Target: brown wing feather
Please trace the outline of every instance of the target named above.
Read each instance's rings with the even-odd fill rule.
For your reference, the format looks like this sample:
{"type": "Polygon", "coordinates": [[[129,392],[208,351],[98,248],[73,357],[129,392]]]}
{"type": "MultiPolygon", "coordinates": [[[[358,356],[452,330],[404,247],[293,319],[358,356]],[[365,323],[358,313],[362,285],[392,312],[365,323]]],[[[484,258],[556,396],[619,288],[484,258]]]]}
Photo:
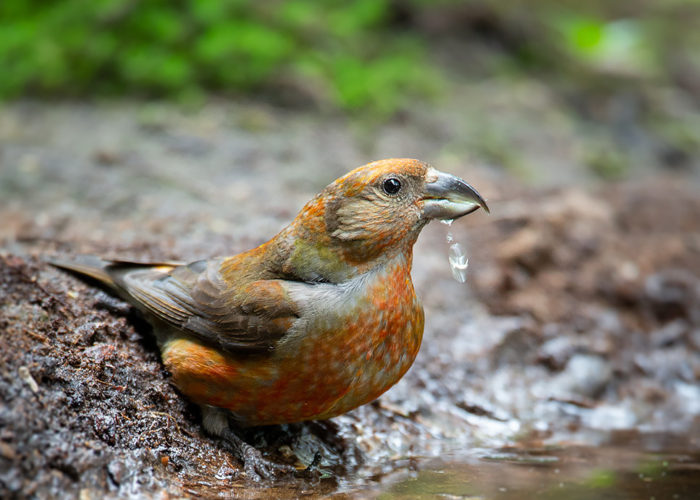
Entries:
{"type": "Polygon", "coordinates": [[[290,299],[282,282],[277,280],[260,280],[231,290],[222,280],[219,273],[221,260],[195,262],[184,266],[172,267],[137,267],[118,264],[108,266],[106,270],[118,285],[141,309],[167,323],[217,345],[230,352],[270,349],[287,331],[299,314],[296,304],[290,299]]]}

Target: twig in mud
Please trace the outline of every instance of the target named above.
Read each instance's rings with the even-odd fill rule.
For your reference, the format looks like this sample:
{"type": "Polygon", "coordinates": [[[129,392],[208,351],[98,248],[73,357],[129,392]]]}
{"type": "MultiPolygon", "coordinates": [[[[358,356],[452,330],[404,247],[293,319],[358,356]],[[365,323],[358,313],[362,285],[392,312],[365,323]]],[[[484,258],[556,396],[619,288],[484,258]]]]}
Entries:
{"type": "Polygon", "coordinates": [[[181,430],[175,418],[171,415],[164,412],[152,411],[148,413],[152,415],[157,415],[164,416],[171,420],[175,426],[178,433],[181,433],[181,430]]]}
{"type": "Polygon", "coordinates": [[[26,366],[20,366],[18,369],[18,373],[21,380],[25,382],[34,394],[38,394],[39,390],[39,387],[36,381],[31,374],[29,370],[26,366]]]}
{"type": "Polygon", "coordinates": [[[126,389],[126,386],[122,385],[115,385],[108,382],[105,382],[100,380],[96,378],[92,379],[104,385],[112,388],[119,391],[122,391],[126,389]]]}
{"type": "Polygon", "coordinates": [[[25,327],[24,329],[23,327],[23,333],[44,344],[48,344],[49,343],[49,339],[48,338],[44,336],[34,332],[25,327]]]}
{"type": "Polygon", "coordinates": [[[597,406],[596,402],[588,398],[580,397],[572,397],[568,398],[562,397],[550,396],[547,401],[551,401],[559,403],[568,404],[582,408],[589,409],[594,408],[597,406]]]}

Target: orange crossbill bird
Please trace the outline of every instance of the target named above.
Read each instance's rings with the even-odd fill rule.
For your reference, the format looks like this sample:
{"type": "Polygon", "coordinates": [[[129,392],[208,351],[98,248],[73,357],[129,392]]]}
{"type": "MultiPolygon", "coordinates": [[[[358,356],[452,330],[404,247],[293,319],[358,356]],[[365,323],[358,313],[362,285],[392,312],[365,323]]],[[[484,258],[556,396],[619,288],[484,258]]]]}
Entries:
{"type": "Polygon", "coordinates": [[[432,219],[456,219],[480,208],[489,211],[486,203],[476,190],[462,180],[414,159],[387,159],[362,166],[337,179],[304,206],[296,218],[268,242],[241,254],[188,263],[138,263],[89,257],[70,262],[52,261],[55,266],[95,279],[140,310],[153,325],[163,361],[180,391],[202,408],[204,429],[232,443],[251,475],[267,472],[258,452],[231,431],[230,424],[245,427],[332,418],[378,398],[406,373],[418,353],[424,329],[424,313],[411,281],[412,248],[422,228],[432,219]]]}

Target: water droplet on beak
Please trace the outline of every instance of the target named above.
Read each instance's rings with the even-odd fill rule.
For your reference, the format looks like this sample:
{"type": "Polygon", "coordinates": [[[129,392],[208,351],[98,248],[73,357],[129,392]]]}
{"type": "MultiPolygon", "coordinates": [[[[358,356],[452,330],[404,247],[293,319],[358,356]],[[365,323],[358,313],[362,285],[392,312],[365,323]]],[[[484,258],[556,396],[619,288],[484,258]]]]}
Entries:
{"type": "MultiPolygon", "coordinates": [[[[448,231],[446,235],[447,244],[450,244],[448,255],[448,259],[453,278],[460,283],[466,283],[466,278],[469,260],[464,249],[460,243],[455,242],[451,231],[448,231]]],[[[440,221],[449,226],[450,226],[453,221],[452,219],[448,219],[440,221]]]]}
{"type": "Polygon", "coordinates": [[[459,243],[455,242],[450,246],[448,258],[453,277],[457,282],[466,283],[466,277],[469,260],[463,248],[459,243]]]}

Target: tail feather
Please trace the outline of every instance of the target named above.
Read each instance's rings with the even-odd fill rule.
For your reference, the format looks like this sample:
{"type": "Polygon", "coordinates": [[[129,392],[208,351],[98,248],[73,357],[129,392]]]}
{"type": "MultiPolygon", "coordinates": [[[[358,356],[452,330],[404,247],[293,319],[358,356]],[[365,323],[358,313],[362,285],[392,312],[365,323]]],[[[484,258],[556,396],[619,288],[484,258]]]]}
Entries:
{"type": "Polygon", "coordinates": [[[46,262],[55,267],[61,269],[95,280],[113,290],[120,291],[121,276],[128,272],[139,269],[150,268],[161,268],[166,269],[178,267],[186,264],[178,261],[140,262],[126,260],[106,259],[91,255],[82,255],[69,259],[45,258],[46,262]]]}
{"type": "Polygon", "coordinates": [[[95,256],[86,255],[77,257],[73,260],[67,260],[50,258],[46,259],[49,264],[55,267],[86,277],[93,279],[113,290],[117,289],[116,283],[108,271],[108,267],[113,265],[114,261],[105,260],[95,256]]]}

